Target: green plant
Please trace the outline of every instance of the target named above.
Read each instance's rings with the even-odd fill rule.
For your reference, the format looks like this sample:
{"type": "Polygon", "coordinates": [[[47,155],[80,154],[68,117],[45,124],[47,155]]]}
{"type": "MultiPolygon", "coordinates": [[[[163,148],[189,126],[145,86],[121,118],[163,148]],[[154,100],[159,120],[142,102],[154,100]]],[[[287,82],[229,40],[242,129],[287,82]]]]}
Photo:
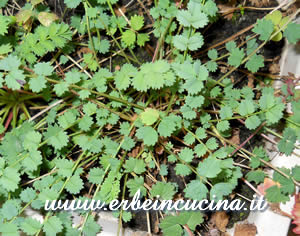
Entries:
{"type": "MultiPolygon", "coordinates": [[[[260,133],[271,133],[279,138],[278,151],[290,155],[297,146],[296,142],[299,138],[299,94],[295,89],[298,80],[287,79],[281,90],[276,90],[261,81],[250,88],[228,78],[242,66],[252,76],[266,65],[261,49],[272,40],[277,41],[284,37],[292,44],[299,40],[299,25],[292,21],[299,11],[284,18],[276,11],[257,21],[250,34],[242,44],[232,40],[226,43],[223,51],[210,49],[203,60],[195,59],[195,53],[206,44],[203,29],[218,18],[218,9],[214,1],[188,1],[185,8],[182,3],[165,0],[156,1],[148,14],[155,20],[151,31],[147,31],[145,17],[135,14],[128,20],[126,16],[117,16],[114,11],[115,1],[110,0],[84,1],[63,1],[68,8],[82,10],[80,15],[73,15],[68,25],[52,15],[42,1],[30,0],[16,16],[0,15],[0,59],[1,80],[0,103],[4,106],[2,120],[12,111],[13,125],[7,129],[0,143],[0,195],[1,199],[0,228],[1,235],[17,235],[20,231],[32,236],[43,232],[47,235],[68,235],[75,234],[94,235],[101,230],[93,214],[79,210],[82,221],[73,228],[70,212],[43,212],[44,222],[22,216],[27,207],[41,211],[46,200],[67,199],[95,199],[107,202],[132,196],[139,189],[143,198],[174,199],[179,192],[182,198],[200,200],[207,198],[223,199],[237,191],[238,182],[246,178],[252,185],[264,182],[266,168],[275,169],[272,180],[281,184],[266,189],[266,199],[270,202],[287,202],[294,193],[295,186],[299,184],[299,168],[279,169],[271,165],[267,154],[262,147],[248,148],[229,139],[238,121],[250,132],[247,142],[260,133]],[[153,52],[152,62],[144,61],[139,53],[146,41],[151,43],[151,36],[157,39],[153,52]],[[38,98],[43,105],[42,110],[30,118],[25,104],[31,104],[33,98],[38,98]],[[179,189],[178,183],[167,181],[171,167],[179,177],[188,177],[183,190],[179,189]],[[245,159],[247,174],[237,162],[237,157],[245,159]],[[17,112],[20,107],[29,119],[17,119],[17,112]],[[88,51],[82,59],[76,56],[81,47],[88,51]],[[219,71],[221,59],[226,65],[228,70],[224,73],[219,71]],[[292,104],[293,116],[285,112],[288,102],[292,104]],[[284,127],[282,132],[272,130],[281,123],[284,127]],[[115,67],[103,64],[111,59],[115,67]],[[39,19],[42,12],[45,19],[39,19]],[[33,20],[36,15],[39,21],[33,20]]],[[[184,231],[191,232],[197,230],[196,226],[203,222],[202,213],[198,212],[174,214],[162,212],[168,216],[161,220],[160,227],[165,235],[181,235],[184,231]]],[[[134,214],[122,211],[114,213],[122,221],[130,221],[134,214]]],[[[4,3],[1,7],[10,7],[4,3]]]]}

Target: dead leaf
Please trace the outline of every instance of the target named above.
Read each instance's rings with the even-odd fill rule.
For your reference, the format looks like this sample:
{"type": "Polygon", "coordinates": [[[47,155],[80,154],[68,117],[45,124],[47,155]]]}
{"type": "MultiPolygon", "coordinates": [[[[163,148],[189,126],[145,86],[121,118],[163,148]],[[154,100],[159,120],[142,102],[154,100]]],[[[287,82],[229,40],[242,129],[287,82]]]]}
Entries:
{"type": "Polygon", "coordinates": [[[250,1],[252,5],[257,7],[268,6],[269,4],[269,0],[250,0],[250,1]]]}
{"type": "Polygon", "coordinates": [[[266,193],[265,191],[269,188],[275,185],[278,185],[276,186],[280,187],[280,183],[276,182],[269,178],[265,178],[264,181],[264,183],[259,185],[257,188],[259,192],[263,195],[267,194],[266,193]]]}
{"type": "Polygon", "coordinates": [[[232,133],[232,137],[230,139],[231,142],[237,145],[241,144],[240,143],[240,129],[238,128],[234,128],[236,129],[233,129],[232,133]]]}
{"type": "Polygon", "coordinates": [[[291,15],[295,13],[300,7],[300,4],[298,0],[298,2],[296,1],[293,5],[289,6],[288,6],[287,10],[285,6],[283,9],[284,10],[286,10],[286,15],[291,15]]]}
{"type": "Polygon", "coordinates": [[[252,74],[249,74],[248,77],[248,82],[247,86],[251,88],[254,88],[254,78],[252,74]]]}
{"type": "Polygon", "coordinates": [[[255,236],[257,232],[257,229],[255,225],[254,224],[244,223],[242,224],[237,224],[235,228],[234,236],[255,236]]]}
{"type": "Polygon", "coordinates": [[[230,20],[231,20],[234,14],[235,9],[236,8],[226,4],[219,4],[217,5],[220,10],[220,12],[225,19],[230,20]]]}
{"type": "Polygon", "coordinates": [[[33,17],[33,13],[32,10],[21,10],[21,12],[20,10],[16,16],[16,21],[20,24],[18,25],[22,25],[25,30],[30,30],[32,25],[33,20],[32,15],[33,17]]]}
{"type": "Polygon", "coordinates": [[[146,3],[147,6],[151,6],[153,4],[153,0],[147,0],[146,3]]]}
{"type": "Polygon", "coordinates": [[[279,74],[280,70],[280,62],[279,62],[281,57],[279,56],[277,57],[275,57],[272,61],[272,62],[269,67],[269,70],[271,74],[279,74]]]}
{"type": "Polygon", "coordinates": [[[81,49],[77,51],[77,55],[81,58],[82,58],[82,54],[84,54],[93,53],[93,52],[90,48],[86,47],[82,47],[81,49]]]}
{"type": "Polygon", "coordinates": [[[215,212],[212,216],[212,220],[213,222],[216,226],[221,232],[225,232],[226,231],[226,227],[229,221],[229,216],[225,213],[227,212],[220,211],[219,212],[215,212]]]}
{"type": "Polygon", "coordinates": [[[20,10],[16,16],[16,21],[19,23],[24,23],[30,19],[30,18],[33,14],[31,10],[21,10],[21,12],[20,10]]]}
{"type": "Polygon", "coordinates": [[[271,73],[272,74],[279,74],[280,70],[280,66],[279,63],[272,63],[269,68],[269,70],[271,73]]]}
{"type": "Polygon", "coordinates": [[[112,125],[110,124],[108,124],[104,127],[108,130],[111,130],[112,129],[112,125]]]}
{"type": "Polygon", "coordinates": [[[161,155],[162,155],[164,151],[164,147],[161,145],[160,145],[156,147],[155,150],[156,154],[161,155]]]}
{"type": "Polygon", "coordinates": [[[227,73],[228,69],[227,67],[223,66],[219,66],[219,68],[222,74],[223,72],[224,74],[227,73]]]}
{"type": "Polygon", "coordinates": [[[141,149],[141,147],[139,146],[137,146],[129,153],[128,154],[129,157],[136,157],[139,153],[141,149]]]}
{"type": "Polygon", "coordinates": [[[38,19],[42,25],[43,25],[47,27],[51,25],[51,23],[55,21],[56,20],[58,20],[58,16],[56,14],[52,13],[44,12],[40,12],[38,15],[38,19]]]}
{"type": "Polygon", "coordinates": [[[127,11],[125,7],[125,6],[120,7],[122,8],[115,8],[114,10],[115,14],[119,17],[123,16],[126,12],[127,11]]]}

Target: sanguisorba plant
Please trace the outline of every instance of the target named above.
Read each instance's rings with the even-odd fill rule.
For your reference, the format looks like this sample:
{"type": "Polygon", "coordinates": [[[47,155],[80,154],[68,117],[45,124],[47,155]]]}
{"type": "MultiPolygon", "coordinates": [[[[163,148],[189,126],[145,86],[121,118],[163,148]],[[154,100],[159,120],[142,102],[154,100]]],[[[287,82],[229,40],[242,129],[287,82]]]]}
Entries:
{"type": "MultiPolygon", "coordinates": [[[[272,167],[262,145],[249,150],[229,139],[236,122],[243,123],[251,136],[261,133],[271,133],[279,137],[278,150],[288,155],[292,153],[300,136],[300,111],[299,92],[295,90],[296,80],[283,85],[281,91],[259,84],[255,87],[237,86],[236,82],[227,78],[240,67],[254,74],[265,65],[261,49],[272,40],[277,41],[284,37],[293,45],[299,40],[300,26],[292,21],[300,10],[283,18],[279,8],[257,21],[243,44],[232,41],[226,42],[226,52],[221,54],[215,49],[208,50],[207,59],[202,61],[193,58],[194,53],[206,44],[201,31],[219,18],[217,5],[211,0],[195,0],[175,2],[167,0],[154,1],[151,11],[144,15],[147,19],[134,13],[130,18],[116,5],[118,0],[64,0],[65,5],[64,16],[71,12],[75,13],[64,22],[41,0],[30,0],[21,8],[13,1],[3,0],[0,4],[0,72],[1,97],[8,90],[22,98],[24,92],[41,98],[44,108],[31,117],[27,113],[24,119],[7,130],[0,143],[0,232],[4,235],[18,235],[22,232],[32,236],[43,232],[47,235],[94,235],[101,230],[92,212],[79,211],[83,220],[73,228],[70,212],[46,212],[42,210],[46,200],[65,199],[94,199],[109,202],[114,199],[131,198],[139,188],[143,198],[173,199],[178,198],[200,200],[208,198],[223,199],[235,192],[239,180],[245,178],[253,185],[261,183],[268,177],[279,183],[267,189],[265,197],[271,203],[287,202],[294,193],[300,179],[300,166],[289,169],[272,167]],[[145,43],[155,41],[152,62],[143,61],[138,55],[145,43]],[[188,177],[184,189],[180,189],[177,183],[168,181],[169,169],[173,167],[177,176],[188,177]],[[30,207],[41,211],[44,217],[43,223],[24,215],[25,210],[30,207]],[[236,165],[236,158],[244,158],[248,171],[242,171],[242,165],[236,165]],[[223,74],[219,69],[218,61],[225,61],[229,67],[223,74]],[[275,169],[273,176],[268,176],[264,171],[269,168],[275,169]],[[279,124],[285,125],[282,133],[273,129],[279,124]],[[285,112],[288,102],[292,107],[293,115],[285,112]],[[116,69],[104,63],[110,58],[116,69]],[[85,54],[82,59],[75,53],[82,50],[85,54]],[[154,25],[146,27],[150,19],[154,25]]],[[[176,215],[164,212],[165,216],[160,225],[164,235],[181,235],[187,226],[191,233],[203,220],[201,212],[183,212],[176,215]]],[[[134,213],[121,211],[117,214],[124,223],[130,221],[134,213]]]]}

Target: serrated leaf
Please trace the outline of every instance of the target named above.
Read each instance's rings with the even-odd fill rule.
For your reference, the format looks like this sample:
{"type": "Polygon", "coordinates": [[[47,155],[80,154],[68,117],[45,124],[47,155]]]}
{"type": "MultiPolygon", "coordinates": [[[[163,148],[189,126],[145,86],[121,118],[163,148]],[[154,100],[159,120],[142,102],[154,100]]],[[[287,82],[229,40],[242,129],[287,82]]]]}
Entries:
{"type": "Polygon", "coordinates": [[[65,188],[66,188],[67,191],[72,194],[76,194],[80,192],[80,191],[83,187],[83,182],[79,175],[76,174],[72,176],[67,183],[65,188]]]}
{"type": "Polygon", "coordinates": [[[263,90],[263,94],[260,99],[259,102],[259,104],[262,110],[263,110],[267,113],[265,113],[267,121],[268,124],[272,124],[278,122],[281,118],[283,115],[283,111],[285,107],[284,103],[282,103],[280,98],[274,96],[272,92],[273,92],[273,90],[271,91],[263,90]]]}
{"type": "Polygon", "coordinates": [[[185,164],[177,163],[174,169],[176,173],[176,175],[186,176],[191,174],[192,172],[190,168],[186,165],[185,164]]]}
{"type": "Polygon", "coordinates": [[[173,37],[173,43],[176,48],[182,51],[184,51],[187,49],[194,51],[202,47],[203,43],[204,45],[203,36],[199,33],[195,33],[194,35],[189,38],[187,36],[183,35],[177,35],[173,37]]]}
{"type": "Polygon", "coordinates": [[[166,217],[161,221],[160,225],[159,225],[162,230],[164,234],[164,235],[169,236],[182,236],[183,232],[182,228],[181,227],[178,223],[178,219],[176,217],[171,215],[166,217]]]}
{"type": "Polygon", "coordinates": [[[160,136],[167,137],[171,136],[172,134],[176,129],[176,121],[177,117],[175,116],[169,115],[171,116],[164,117],[160,123],[158,127],[158,131],[160,135],[160,136]]]}
{"type": "Polygon", "coordinates": [[[38,63],[34,65],[34,72],[39,75],[44,76],[48,76],[52,74],[54,68],[53,68],[49,62],[45,63],[47,62],[41,62],[43,63],[38,63]]]}
{"type": "Polygon", "coordinates": [[[128,180],[127,185],[126,185],[129,189],[130,194],[129,195],[130,197],[134,196],[137,191],[140,190],[141,197],[146,195],[146,188],[144,186],[144,179],[141,175],[140,177],[135,176],[134,179],[132,179],[128,180]]]}
{"type": "Polygon", "coordinates": [[[217,183],[211,188],[210,193],[210,198],[216,200],[222,200],[224,196],[226,196],[230,194],[231,193],[233,188],[231,184],[229,183],[217,183]],[[215,195],[215,199],[214,197],[215,195]]]}
{"type": "Polygon", "coordinates": [[[136,134],[137,138],[142,139],[145,145],[154,146],[158,139],[158,135],[157,133],[152,127],[146,126],[147,127],[142,127],[137,130],[136,134]]]}
{"type": "Polygon", "coordinates": [[[86,116],[82,117],[78,124],[79,128],[84,131],[88,131],[91,127],[93,124],[93,118],[89,116],[85,115],[86,116]]]}
{"type": "Polygon", "coordinates": [[[126,89],[130,86],[132,77],[134,77],[137,73],[137,69],[133,66],[130,64],[124,64],[121,69],[120,71],[115,72],[115,78],[114,82],[117,88],[121,90],[125,90],[126,89]]]}
{"type": "Polygon", "coordinates": [[[245,55],[243,50],[238,48],[235,48],[231,50],[230,55],[228,58],[228,63],[232,66],[239,67],[237,66],[241,65],[243,59],[245,55]]]}
{"type": "Polygon", "coordinates": [[[27,155],[27,156],[22,162],[22,164],[26,171],[35,171],[42,162],[42,157],[40,151],[35,150],[31,150],[27,155]]]}
{"type": "Polygon", "coordinates": [[[42,76],[39,76],[35,78],[30,78],[29,85],[30,89],[34,92],[37,93],[41,91],[47,87],[46,83],[47,83],[46,79],[42,76]]]}
{"type": "Polygon", "coordinates": [[[231,108],[232,107],[226,106],[222,107],[221,107],[220,111],[220,115],[221,119],[225,119],[230,118],[233,116],[233,112],[231,108]]]}
{"type": "Polygon", "coordinates": [[[218,122],[217,126],[216,126],[218,130],[221,130],[219,131],[223,132],[227,130],[229,130],[230,126],[229,121],[225,120],[224,121],[218,122]]]}
{"type": "Polygon", "coordinates": [[[175,189],[174,185],[169,182],[161,182],[159,181],[155,183],[157,184],[152,185],[152,189],[150,191],[151,196],[154,197],[160,196],[160,199],[166,200],[170,200],[172,199],[174,194],[175,194],[175,189]]]}
{"type": "Polygon", "coordinates": [[[216,49],[212,49],[208,51],[208,57],[212,60],[216,60],[218,57],[218,53],[216,49]]]}
{"type": "Polygon", "coordinates": [[[293,167],[292,172],[292,176],[296,181],[300,181],[300,166],[296,165],[298,166],[293,167]]]}
{"type": "Polygon", "coordinates": [[[208,139],[206,143],[206,147],[211,150],[213,150],[217,149],[218,146],[217,141],[214,137],[212,137],[208,139]]]}
{"type": "Polygon", "coordinates": [[[180,158],[186,162],[189,163],[193,160],[194,156],[194,152],[189,148],[185,147],[186,148],[182,149],[178,155],[179,157],[180,158]]]}
{"type": "Polygon", "coordinates": [[[289,42],[289,43],[294,44],[298,42],[300,38],[300,24],[299,24],[292,22],[291,24],[290,22],[284,32],[284,36],[286,37],[289,42]]]}
{"type": "Polygon", "coordinates": [[[51,145],[56,149],[60,149],[65,146],[67,145],[68,141],[68,136],[61,128],[56,125],[54,126],[49,126],[47,130],[47,131],[44,136],[45,138],[49,143],[51,145]]]}
{"type": "Polygon", "coordinates": [[[143,46],[145,45],[145,42],[149,41],[149,35],[145,33],[139,33],[137,36],[137,44],[142,47],[143,46]]]}
{"type": "Polygon", "coordinates": [[[2,205],[2,209],[0,210],[1,214],[5,220],[10,220],[17,216],[19,212],[20,208],[20,206],[16,201],[12,200],[8,200],[2,205]]]}
{"type": "Polygon", "coordinates": [[[135,32],[134,32],[131,30],[125,30],[127,31],[123,32],[122,37],[123,42],[128,46],[130,46],[134,44],[136,40],[136,36],[135,32]]]}
{"type": "Polygon", "coordinates": [[[184,190],[185,194],[185,197],[189,198],[193,200],[197,200],[200,201],[207,198],[208,189],[207,188],[200,180],[193,180],[188,184],[184,190]]]}
{"type": "Polygon", "coordinates": [[[25,189],[21,192],[20,197],[23,202],[27,203],[35,199],[36,196],[36,192],[31,188],[27,188],[25,189]]]}
{"type": "Polygon", "coordinates": [[[123,149],[127,151],[130,151],[135,145],[135,141],[131,138],[127,136],[125,136],[124,139],[122,146],[123,149]]]}
{"type": "Polygon", "coordinates": [[[0,183],[3,187],[4,188],[8,191],[13,191],[17,189],[18,188],[18,184],[21,179],[20,180],[20,175],[17,171],[16,169],[10,167],[6,167],[8,168],[5,168],[1,177],[0,178],[0,183]]]}
{"type": "Polygon", "coordinates": [[[91,168],[89,172],[88,179],[91,183],[96,184],[101,184],[103,180],[105,175],[105,171],[103,169],[99,168],[91,168]]]}
{"type": "MultiPolygon", "coordinates": [[[[293,194],[295,191],[295,185],[292,179],[290,178],[288,178],[277,172],[274,172],[273,175],[273,179],[274,181],[279,183],[280,185],[280,190],[282,193],[289,194],[293,194]]],[[[282,171],[289,176],[290,175],[290,171],[289,169],[281,168],[282,171]]]]}
{"type": "Polygon", "coordinates": [[[72,170],[74,165],[72,161],[71,160],[63,159],[59,159],[55,160],[55,163],[58,169],[58,174],[64,177],[68,177],[72,176],[73,171],[72,170]]]}
{"type": "Polygon", "coordinates": [[[4,223],[0,223],[0,231],[2,236],[18,236],[20,235],[18,231],[18,227],[16,223],[11,223],[8,222],[4,223]]]}
{"type": "Polygon", "coordinates": [[[264,181],[266,174],[261,170],[255,170],[257,171],[252,171],[248,172],[246,176],[248,181],[253,181],[257,184],[264,182],[264,181]]]}
{"type": "Polygon", "coordinates": [[[192,26],[193,27],[196,29],[204,27],[208,22],[208,18],[207,15],[201,12],[198,12],[194,14],[189,11],[185,10],[180,10],[182,11],[178,11],[177,15],[177,19],[180,23],[182,25],[186,27],[192,26]]]}
{"type": "Polygon", "coordinates": [[[201,176],[209,178],[213,178],[217,176],[221,171],[221,161],[218,159],[211,157],[209,157],[204,160],[204,161],[199,163],[197,170],[198,174],[201,176]]]}
{"type": "Polygon", "coordinates": [[[137,31],[141,29],[143,27],[144,23],[144,19],[143,17],[138,15],[133,15],[135,16],[132,16],[130,20],[130,24],[132,28],[132,29],[137,31]]]}
{"type": "Polygon", "coordinates": [[[56,216],[52,216],[44,223],[43,230],[46,234],[48,236],[53,236],[57,235],[57,233],[61,232],[63,228],[62,223],[58,217],[56,216]]]}
{"type": "Polygon", "coordinates": [[[186,103],[189,107],[194,108],[198,108],[202,106],[204,102],[204,97],[202,96],[187,96],[186,99],[186,103]]]}
{"type": "Polygon", "coordinates": [[[265,19],[266,18],[262,19],[258,19],[257,22],[257,23],[254,27],[252,31],[260,35],[259,38],[261,40],[268,40],[273,32],[274,26],[271,20],[265,19]]]}
{"type": "Polygon", "coordinates": [[[247,69],[253,73],[255,73],[260,69],[258,68],[262,68],[264,65],[264,58],[260,55],[254,54],[247,62],[245,65],[247,69]]]}
{"type": "Polygon", "coordinates": [[[144,160],[140,159],[138,159],[130,157],[129,160],[127,160],[124,166],[125,170],[125,172],[133,172],[137,174],[140,174],[146,171],[145,167],[146,167],[144,160]]]}
{"type": "Polygon", "coordinates": [[[252,116],[251,116],[246,119],[245,124],[248,129],[252,130],[258,127],[261,123],[261,122],[258,116],[256,115],[252,116]]]}
{"type": "Polygon", "coordinates": [[[289,200],[289,197],[283,194],[280,189],[277,185],[273,185],[275,186],[272,186],[267,189],[266,190],[266,194],[265,196],[267,200],[268,201],[272,203],[276,203],[283,202],[283,203],[289,200]]]}
{"type": "Polygon", "coordinates": [[[0,45],[0,55],[3,55],[8,53],[12,51],[12,47],[11,44],[7,43],[8,44],[4,44],[0,45]]]}
{"type": "Polygon", "coordinates": [[[57,95],[57,96],[61,97],[64,93],[68,91],[69,84],[66,82],[61,82],[59,83],[54,85],[54,90],[57,95]]]}
{"type": "Polygon", "coordinates": [[[21,223],[22,231],[24,232],[28,235],[35,235],[42,227],[41,223],[38,221],[32,218],[27,218],[21,223]]]}
{"type": "Polygon", "coordinates": [[[95,222],[94,218],[90,215],[88,218],[84,227],[83,230],[84,235],[87,235],[96,236],[96,235],[100,230],[101,229],[100,225],[95,222]]]}
{"type": "Polygon", "coordinates": [[[187,47],[188,47],[189,50],[193,51],[197,50],[202,47],[204,43],[203,36],[199,33],[195,33],[194,35],[189,38],[187,47]]]}

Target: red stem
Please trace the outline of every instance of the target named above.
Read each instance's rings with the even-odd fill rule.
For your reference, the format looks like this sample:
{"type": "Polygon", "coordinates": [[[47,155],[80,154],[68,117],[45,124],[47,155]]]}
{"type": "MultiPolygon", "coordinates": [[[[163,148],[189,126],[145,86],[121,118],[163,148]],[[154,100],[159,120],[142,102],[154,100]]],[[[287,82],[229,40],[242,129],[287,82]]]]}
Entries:
{"type": "Polygon", "coordinates": [[[239,150],[249,141],[255,136],[258,132],[265,124],[265,122],[263,122],[248,138],[241,144],[230,154],[232,156],[233,155],[239,150]]]}

